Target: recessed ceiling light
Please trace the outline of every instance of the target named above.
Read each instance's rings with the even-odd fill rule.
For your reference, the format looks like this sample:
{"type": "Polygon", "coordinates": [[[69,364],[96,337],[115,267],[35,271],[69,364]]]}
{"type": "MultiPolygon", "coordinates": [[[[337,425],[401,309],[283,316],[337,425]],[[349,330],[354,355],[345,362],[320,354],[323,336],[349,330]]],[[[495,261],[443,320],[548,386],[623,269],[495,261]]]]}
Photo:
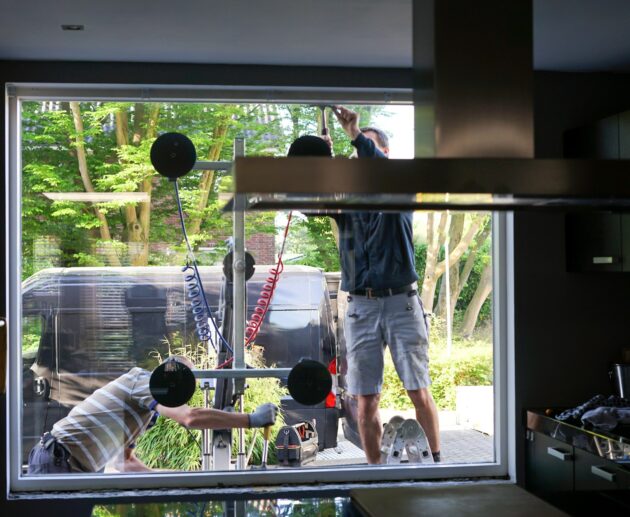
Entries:
{"type": "Polygon", "coordinates": [[[74,24],[63,24],[65,25],[61,25],[62,30],[65,31],[83,31],[84,29],[84,25],[74,24]]]}

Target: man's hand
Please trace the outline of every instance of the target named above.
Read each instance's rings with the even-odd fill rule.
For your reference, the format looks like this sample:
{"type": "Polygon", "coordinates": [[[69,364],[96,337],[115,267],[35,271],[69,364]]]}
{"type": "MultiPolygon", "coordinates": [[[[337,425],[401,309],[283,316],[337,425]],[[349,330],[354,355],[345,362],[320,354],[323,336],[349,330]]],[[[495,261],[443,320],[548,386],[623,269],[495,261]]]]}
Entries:
{"type": "Polygon", "coordinates": [[[333,106],[332,110],[346,134],[353,140],[357,138],[361,132],[359,126],[359,114],[341,106],[333,106]]]}
{"type": "Polygon", "coordinates": [[[249,427],[252,428],[259,427],[263,427],[274,424],[277,416],[278,409],[276,405],[271,403],[267,403],[257,407],[255,411],[249,415],[249,427]]]}
{"type": "Polygon", "coordinates": [[[331,149],[332,151],[333,146],[333,142],[330,136],[328,135],[320,135],[320,139],[321,137],[328,145],[331,149]]]}
{"type": "Polygon", "coordinates": [[[126,448],[123,455],[119,456],[119,457],[114,466],[114,468],[120,472],[150,472],[154,471],[140,460],[135,454],[132,449],[126,448]]]}

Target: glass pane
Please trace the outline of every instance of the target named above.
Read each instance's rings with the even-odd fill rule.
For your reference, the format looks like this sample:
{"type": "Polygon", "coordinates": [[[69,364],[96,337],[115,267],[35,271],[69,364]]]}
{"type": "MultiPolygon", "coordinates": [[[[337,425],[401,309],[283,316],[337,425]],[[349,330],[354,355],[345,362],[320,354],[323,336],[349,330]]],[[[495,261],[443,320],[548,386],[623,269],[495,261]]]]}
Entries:
{"type": "MultiPolygon", "coordinates": [[[[148,382],[150,372],[169,354],[186,355],[198,370],[229,366],[232,361],[221,336],[231,343],[231,285],[222,266],[232,246],[232,217],[222,211],[222,194],[230,190],[231,178],[226,170],[194,170],[177,181],[191,255],[183,235],[173,183],[155,173],[148,156],[156,135],[177,130],[193,140],[199,161],[232,161],[235,138],[245,136],[247,156],[284,156],[296,136],[321,133],[320,107],[285,104],[148,103],[31,101],[22,103],[22,226],[23,374],[22,446],[24,470],[30,452],[50,430],[58,443],[57,472],[139,472],[145,469],[184,471],[234,469],[240,442],[238,432],[209,434],[177,424],[177,417],[153,419],[148,382]],[[194,317],[207,303],[215,322],[194,317]],[[197,262],[202,286],[193,274],[193,255],[197,262]]],[[[358,400],[348,386],[348,339],[343,329],[352,315],[337,243],[340,230],[329,217],[308,215],[294,211],[285,241],[288,212],[251,212],[246,215],[246,245],[257,265],[247,285],[247,363],[253,367],[290,368],[306,357],[320,362],[331,372],[335,386],[322,403],[305,408],[289,395],[286,379],[248,378],[243,402],[246,413],[269,401],[284,409],[273,428],[268,461],[270,468],[331,467],[368,464],[358,428],[358,400]],[[252,318],[265,285],[275,292],[258,330],[252,318]],[[273,279],[282,252],[281,272],[275,284],[273,279]]],[[[403,311],[418,315],[418,324],[429,326],[428,373],[437,411],[443,463],[493,462],[493,402],[490,215],[486,213],[408,212],[410,267],[418,274],[404,283],[410,288],[389,295],[404,298],[403,311]]],[[[413,107],[392,105],[350,106],[359,113],[363,124],[383,129],[390,139],[390,159],[413,157],[413,107]]],[[[413,422],[417,415],[398,374],[414,383],[415,370],[404,373],[405,361],[385,353],[380,407],[383,424],[398,416],[413,422]]],[[[238,384],[201,380],[188,405],[239,411],[238,384]]],[[[355,148],[328,110],[328,126],[335,156],[350,156],[355,148]]],[[[261,465],[264,434],[247,428],[243,440],[249,465],[261,465]]],[[[414,443],[383,459],[395,464],[414,462],[414,443]]],[[[231,425],[249,423],[233,413],[225,420],[231,425]]],[[[428,455],[418,465],[419,469],[433,464],[428,455]]],[[[361,249],[358,245],[346,250],[354,256],[361,249]]],[[[377,211],[366,216],[383,217],[377,211]]],[[[357,263],[345,263],[353,271],[357,263]]]]}

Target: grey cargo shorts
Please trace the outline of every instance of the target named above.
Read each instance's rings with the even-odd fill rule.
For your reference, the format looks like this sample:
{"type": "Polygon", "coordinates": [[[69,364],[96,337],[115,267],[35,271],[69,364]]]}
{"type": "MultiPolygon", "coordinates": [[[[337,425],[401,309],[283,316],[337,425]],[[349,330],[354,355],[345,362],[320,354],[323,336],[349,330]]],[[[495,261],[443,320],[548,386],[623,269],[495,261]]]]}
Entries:
{"type": "Polygon", "coordinates": [[[410,391],[430,386],[428,350],[429,345],[427,320],[416,289],[406,293],[378,298],[369,298],[365,296],[349,295],[344,325],[348,367],[346,380],[348,392],[353,395],[368,395],[381,393],[383,380],[384,358],[385,345],[389,347],[396,370],[405,388],[410,391]]]}

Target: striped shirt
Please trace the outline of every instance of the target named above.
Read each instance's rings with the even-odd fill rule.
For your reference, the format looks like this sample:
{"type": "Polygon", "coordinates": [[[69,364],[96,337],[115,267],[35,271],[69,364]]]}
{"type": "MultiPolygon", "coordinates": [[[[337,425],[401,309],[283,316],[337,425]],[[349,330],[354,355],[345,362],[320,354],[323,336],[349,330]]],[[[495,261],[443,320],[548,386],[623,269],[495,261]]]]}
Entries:
{"type": "Polygon", "coordinates": [[[156,404],[149,390],[150,372],[139,368],[134,368],[96,391],[86,399],[73,408],[65,418],[54,424],[51,434],[68,449],[74,461],[86,472],[97,472],[102,470],[108,462],[116,457],[127,447],[132,444],[145,429],[150,421],[156,404]]]}

